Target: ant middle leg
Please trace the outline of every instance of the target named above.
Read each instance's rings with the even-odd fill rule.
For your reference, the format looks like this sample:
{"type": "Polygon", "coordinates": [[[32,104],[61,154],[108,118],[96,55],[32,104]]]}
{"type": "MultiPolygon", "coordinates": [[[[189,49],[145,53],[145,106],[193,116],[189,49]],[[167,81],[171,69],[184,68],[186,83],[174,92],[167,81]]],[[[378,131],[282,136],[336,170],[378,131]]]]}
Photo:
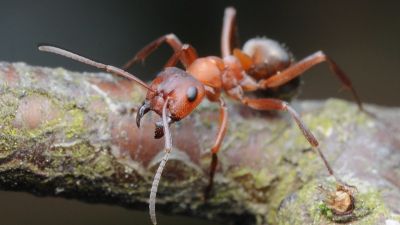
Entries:
{"type": "Polygon", "coordinates": [[[363,110],[362,103],[349,78],[335,62],[321,51],[315,53],[292,65],[286,69],[267,79],[259,81],[259,86],[264,89],[277,87],[282,85],[299,76],[314,66],[323,62],[327,62],[333,74],[337,77],[344,87],[352,93],[354,99],[358,105],[359,109],[363,110]]]}
{"type": "Polygon", "coordinates": [[[211,149],[212,158],[210,166],[209,178],[209,182],[204,192],[204,196],[206,201],[208,199],[213,186],[215,173],[218,163],[218,159],[217,154],[220,149],[221,144],[224,138],[226,131],[227,128],[228,114],[227,108],[223,99],[219,97],[220,112],[218,133],[213,146],[211,149]]]}

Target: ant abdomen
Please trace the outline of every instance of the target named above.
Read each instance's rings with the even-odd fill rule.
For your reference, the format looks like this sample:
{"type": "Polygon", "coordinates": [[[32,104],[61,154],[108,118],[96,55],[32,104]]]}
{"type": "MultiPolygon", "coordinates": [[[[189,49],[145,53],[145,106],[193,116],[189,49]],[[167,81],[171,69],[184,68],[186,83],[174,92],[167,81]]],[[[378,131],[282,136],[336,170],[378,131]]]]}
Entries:
{"type": "MultiPolygon", "coordinates": [[[[242,51],[251,58],[253,64],[250,68],[246,70],[246,73],[257,80],[267,79],[272,76],[275,75],[289,67],[293,64],[294,60],[292,53],[283,45],[276,41],[265,37],[260,38],[254,38],[247,41],[244,45],[242,51]]],[[[252,93],[256,96],[261,97],[270,97],[282,99],[288,101],[298,93],[298,88],[300,84],[300,78],[298,77],[289,82],[278,87],[265,90],[258,90],[252,93]]]]}
{"type": "Polygon", "coordinates": [[[265,79],[270,77],[278,72],[287,68],[291,65],[294,60],[292,54],[282,45],[276,41],[268,38],[262,37],[264,38],[254,38],[247,41],[244,45],[242,51],[252,59],[253,66],[246,71],[248,74],[257,80],[265,79]]]}

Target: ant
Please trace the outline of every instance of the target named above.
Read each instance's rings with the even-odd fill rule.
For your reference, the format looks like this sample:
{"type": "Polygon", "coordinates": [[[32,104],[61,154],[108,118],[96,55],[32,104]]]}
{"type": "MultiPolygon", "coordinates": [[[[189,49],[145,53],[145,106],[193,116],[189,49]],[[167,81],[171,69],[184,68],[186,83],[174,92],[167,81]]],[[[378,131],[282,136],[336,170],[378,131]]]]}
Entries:
{"type": "Polygon", "coordinates": [[[136,122],[138,127],[143,116],[151,110],[161,116],[162,120],[155,124],[155,138],[165,137],[165,154],[160,163],[154,178],[150,192],[149,205],[150,215],[152,223],[156,225],[155,203],[157,190],[161,175],[172,149],[172,141],[169,126],[190,114],[205,98],[219,105],[219,126],[215,141],[211,149],[212,157],[210,168],[209,184],[206,189],[206,198],[212,187],[218,160],[217,155],[226,132],[228,120],[228,113],[226,105],[221,93],[225,92],[227,96],[253,109],[265,111],[275,110],[288,111],[313,149],[317,151],[329,173],[340,183],[342,183],[335,175],[333,170],[320,150],[318,141],[303,122],[297,112],[286,102],[278,98],[259,98],[246,96],[244,92],[254,92],[258,90],[270,90],[279,92],[278,88],[297,78],[311,67],[323,62],[327,62],[333,72],[345,87],[351,91],[361,111],[362,104],[349,79],[333,60],[320,51],[313,54],[295,63],[291,53],[276,41],[266,38],[253,38],[246,42],[242,50],[231,47],[236,29],[236,10],[229,6],[225,11],[221,40],[221,57],[214,56],[198,57],[195,49],[190,44],[184,44],[173,34],[167,34],[150,43],[141,50],[120,69],[110,65],[103,64],[51,45],[39,45],[38,50],[58,54],[132,80],[136,82],[147,90],[146,99],[137,111],[136,122]],[[174,53],[167,62],[164,68],[149,85],[130,73],[126,72],[136,61],[142,61],[163,43],[169,44],[173,48],[174,53]],[[186,70],[175,67],[180,61],[186,70]]]}
{"type": "Polygon", "coordinates": [[[127,70],[138,61],[143,61],[163,43],[169,44],[175,52],[165,65],[166,68],[174,66],[180,61],[188,73],[205,85],[207,100],[220,103],[220,117],[219,128],[216,141],[211,149],[212,155],[212,161],[210,171],[209,184],[206,190],[206,198],[211,189],[217,164],[217,154],[226,130],[227,122],[227,112],[225,104],[221,96],[223,90],[230,97],[253,109],[265,111],[274,110],[289,112],[312,147],[317,150],[325,165],[330,175],[334,176],[334,172],[318,147],[319,143],[312,133],[301,120],[297,112],[286,102],[278,98],[271,98],[280,95],[281,87],[299,78],[304,72],[321,63],[327,62],[331,70],[345,88],[351,92],[360,110],[364,112],[362,103],[349,78],[335,62],[320,50],[295,63],[292,53],[277,41],[267,38],[254,38],[247,41],[244,45],[242,50],[232,47],[233,43],[237,42],[238,36],[236,21],[236,10],[232,7],[227,7],[225,11],[221,39],[221,51],[222,57],[211,56],[205,57],[198,57],[195,49],[190,44],[182,44],[176,35],[172,34],[164,35],[147,45],[122,67],[127,70]],[[255,92],[261,90],[269,98],[250,98],[244,95],[245,92],[255,92]]]}

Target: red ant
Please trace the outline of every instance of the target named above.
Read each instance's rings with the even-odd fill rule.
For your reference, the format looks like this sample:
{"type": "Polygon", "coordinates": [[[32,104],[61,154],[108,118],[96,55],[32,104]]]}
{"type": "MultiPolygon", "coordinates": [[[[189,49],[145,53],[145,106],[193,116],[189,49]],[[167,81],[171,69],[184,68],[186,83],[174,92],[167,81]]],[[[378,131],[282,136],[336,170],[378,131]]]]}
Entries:
{"type": "Polygon", "coordinates": [[[286,111],[290,113],[310,145],[318,152],[330,175],[336,178],[332,169],[319,148],[319,143],[312,133],[301,120],[297,112],[286,102],[277,98],[257,98],[247,97],[243,92],[253,92],[259,90],[266,90],[279,91],[278,88],[296,78],[312,67],[323,62],[327,62],[333,72],[347,89],[351,91],[360,109],[362,110],[362,104],[349,79],[333,60],[320,51],[313,54],[296,63],[290,52],[277,42],[267,38],[254,38],[246,42],[242,50],[236,48],[232,50],[232,43],[236,29],[236,10],[229,6],[225,11],[221,41],[222,57],[211,56],[199,58],[194,48],[188,44],[184,44],[173,34],[164,35],[147,45],[140,51],[121,69],[108,65],[102,64],[65,50],[53,46],[43,45],[39,46],[39,50],[58,54],[124,77],[133,80],[148,90],[145,100],[137,112],[136,123],[139,128],[141,119],[148,111],[153,111],[162,117],[162,122],[156,123],[155,138],[160,138],[165,135],[165,154],[156,172],[151,189],[149,203],[151,221],[156,225],[155,202],[157,189],[163,169],[168,159],[172,146],[172,142],[169,125],[184,118],[192,112],[206,96],[209,101],[219,103],[220,111],[219,127],[215,141],[211,149],[212,155],[209,183],[206,190],[206,196],[211,189],[217,164],[217,155],[226,131],[228,116],[227,108],[221,94],[222,90],[230,97],[253,109],[266,111],[273,110],[286,111]],[[164,42],[168,43],[173,48],[174,53],[158,76],[148,85],[133,75],[125,71],[137,61],[143,60],[164,42]],[[175,67],[179,60],[187,71],[175,67]]]}

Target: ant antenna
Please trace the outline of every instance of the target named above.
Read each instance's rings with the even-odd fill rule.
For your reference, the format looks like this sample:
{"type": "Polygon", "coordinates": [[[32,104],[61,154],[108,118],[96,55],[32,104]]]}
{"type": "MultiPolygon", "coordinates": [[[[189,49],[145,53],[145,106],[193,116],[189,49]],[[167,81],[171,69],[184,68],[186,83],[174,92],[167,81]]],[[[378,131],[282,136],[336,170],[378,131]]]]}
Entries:
{"type": "Polygon", "coordinates": [[[162,173],[166,163],[168,161],[169,155],[172,149],[172,140],[168,124],[167,115],[167,111],[168,99],[167,99],[163,106],[162,117],[165,139],[165,154],[160,163],[156,173],[154,177],[150,193],[149,201],[149,205],[150,217],[153,224],[155,225],[157,224],[156,217],[155,206],[156,200],[156,196],[159,182],[161,178],[162,173]]]}
{"type": "Polygon", "coordinates": [[[57,47],[49,45],[39,45],[38,48],[40,51],[53,53],[56,54],[75,60],[85,64],[93,66],[106,71],[106,72],[110,72],[121,76],[134,81],[137,82],[137,83],[150,91],[155,92],[155,90],[151,89],[147,84],[135,76],[123,70],[116,67],[110,65],[106,65],[92,60],[71,52],[67,50],[57,47]]]}

